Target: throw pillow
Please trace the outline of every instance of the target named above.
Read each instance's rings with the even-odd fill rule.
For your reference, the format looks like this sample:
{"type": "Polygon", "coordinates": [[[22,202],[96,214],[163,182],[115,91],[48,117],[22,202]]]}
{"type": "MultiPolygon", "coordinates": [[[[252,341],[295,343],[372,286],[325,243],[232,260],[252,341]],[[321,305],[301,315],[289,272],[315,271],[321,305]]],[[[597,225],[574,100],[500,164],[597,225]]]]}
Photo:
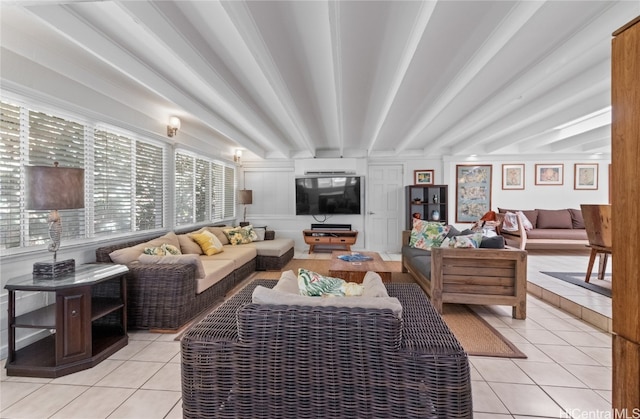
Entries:
{"type": "Polygon", "coordinates": [[[450,241],[450,247],[457,248],[479,248],[482,241],[482,231],[467,235],[463,235],[455,236],[449,239],[450,241]]]}
{"type": "Polygon", "coordinates": [[[507,231],[518,231],[517,216],[517,214],[512,212],[506,212],[504,218],[502,225],[502,230],[507,231]]]}
{"type": "Polygon", "coordinates": [[[229,241],[230,245],[236,245],[250,243],[258,238],[254,230],[252,225],[242,227],[237,227],[223,230],[229,241]]]}
{"type": "Polygon", "coordinates": [[[199,255],[203,254],[200,245],[193,240],[188,234],[179,234],[178,237],[182,254],[194,254],[199,255]]]}
{"type": "Polygon", "coordinates": [[[253,228],[255,233],[256,233],[256,239],[253,241],[264,241],[265,239],[266,231],[267,227],[265,226],[263,227],[255,227],[253,228]]]}
{"type": "Polygon", "coordinates": [[[141,263],[160,264],[191,264],[196,266],[197,277],[196,279],[204,278],[206,274],[199,255],[191,254],[157,256],[144,254],[139,257],[138,261],[141,263]]]}
{"type": "Polygon", "coordinates": [[[149,255],[163,256],[166,255],[180,255],[182,254],[179,248],[170,244],[165,243],[160,246],[154,247],[146,247],[143,252],[144,254],[149,255]]]}
{"type": "Polygon", "coordinates": [[[450,226],[435,222],[430,222],[414,218],[413,223],[413,229],[411,230],[409,246],[412,247],[426,250],[430,250],[433,247],[439,247],[447,235],[450,229],[450,226]]]}
{"type": "Polygon", "coordinates": [[[208,256],[223,252],[223,246],[216,236],[212,233],[206,230],[199,233],[190,234],[190,237],[194,239],[200,246],[204,254],[208,256]]]}
{"type": "Polygon", "coordinates": [[[357,296],[362,295],[363,289],[362,284],[348,283],[342,279],[322,275],[316,272],[308,270],[303,268],[299,268],[298,275],[298,285],[300,290],[300,294],[304,296],[357,296]]]}

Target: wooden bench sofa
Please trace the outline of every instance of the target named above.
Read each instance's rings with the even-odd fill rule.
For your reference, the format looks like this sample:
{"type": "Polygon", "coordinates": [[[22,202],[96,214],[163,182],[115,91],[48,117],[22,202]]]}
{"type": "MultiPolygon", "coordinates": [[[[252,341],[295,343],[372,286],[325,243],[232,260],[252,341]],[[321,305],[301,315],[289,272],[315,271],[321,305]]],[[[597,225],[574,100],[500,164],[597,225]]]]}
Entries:
{"type": "Polygon", "coordinates": [[[431,298],[432,303],[438,312],[442,313],[443,303],[492,305],[505,305],[512,306],[512,316],[517,319],[526,319],[527,252],[516,248],[493,249],[485,248],[473,249],[433,248],[429,251],[409,248],[410,231],[402,231],[402,270],[411,274],[417,282],[431,298]]]}

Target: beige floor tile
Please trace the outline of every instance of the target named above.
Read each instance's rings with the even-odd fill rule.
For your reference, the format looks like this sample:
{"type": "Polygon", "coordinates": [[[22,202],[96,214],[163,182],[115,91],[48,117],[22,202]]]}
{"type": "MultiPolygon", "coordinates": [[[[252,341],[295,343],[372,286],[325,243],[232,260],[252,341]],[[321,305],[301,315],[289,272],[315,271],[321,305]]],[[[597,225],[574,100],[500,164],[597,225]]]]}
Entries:
{"type": "Polygon", "coordinates": [[[512,343],[516,344],[523,343],[529,343],[529,342],[523,335],[519,333],[515,330],[510,328],[501,328],[503,329],[499,329],[499,332],[512,343]]]}
{"type": "Polygon", "coordinates": [[[571,346],[550,345],[538,344],[537,347],[555,361],[564,365],[567,364],[594,365],[600,365],[596,360],[590,357],[576,348],[571,346]]]}
{"type": "Polygon", "coordinates": [[[472,363],[470,363],[470,376],[472,381],[476,380],[479,381],[484,381],[484,380],[472,363]]]}
{"type": "Polygon", "coordinates": [[[568,371],[558,364],[539,362],[533,362],[526,360],[513,360],[536,384],[541,385],[563,386],[572,387],[586,387],[586,385],[568,371]]]}
{"type": "Polygon", "coordinates": [[[180,392],[148,390],[137,390],[134,394],[115,410],[109,419],[147,419],[164,418],[174,407],[179,401],[181,396],[180,392]]]}
{"type": "Polygon", "coordinates": [[[151,343],[151,341],[143,340],[132,340],[130,339],[127,345],[123,348],[119,350],[108,358],[112,360],[128,360],[137,353],[143,349],[151,343]]]}
{"type": "Polygon", "coordinates": [[[596,360],[602,365],[607,367],[611,367],[613,363],[612,362],[612,349],[610,348],[589,347],[585,347],[579,346],[577,348],[588,355],[596,360]]]}
{"type": "Polygon", "coordinates": [[[71,419],[75,418],[79,419],[94,418],[92,419],[106,418],[121,404],[137,390],[133,389],[99,387],[91,387],[77,398],[56,413],[52,418],[57,419],[71,419]]]}
{"type": "Polygon", "coordinates": [[[35,391],[23,398],[20,403],[16,403],[7,409],[2,410],[2,419],[27,418],[39,419],[48,417],[59,410],[86,391],[90,387],[65,385],[45,384],[35,391]]]}
{"type": "Polygon", "coordinates": [[[170,361],[174,356],[180,352],[180,342],[175,341],[163,342],[154,341],[150,343],[145,347],[130,358],[130,360],[135,361],[165,362],[170,361]]]}
{"type": "Polygon", "coordinates": [[[125,361],[107,359],[92,368],[58,378],[54,379],[51,383],[58,384],[81,385],[91,386],[94,385],[99,381],[118,367],[125,361]]]}
{"type": "Polygon", "coordinates": [[[501,414],[510,413],[505,406],[487,383],[483,381],[481,382],[472,382],[472,390],[473,408],[474,412],[495,413],[501,414]]]}
{"type": "Polygon", "coordinates": [[[598,390],[593,390],[597,393],[611,404],[612,402],[612,391],[598,390]]]}
{"type": "Polygon", "coordinates": [[[482,357],[475,357],[471,356],[470,360],[473,365],[478,371],[485,381],[492,382],[518,383],[529,384],[533,384],[533,381],[515,364],[509,359],[505,359],[482,357]]]}
{"type": "Polygon", "coordinates": [[[534,320],[530,319],[521,320],[515,319],[511,317],[501,317],[500,319],[507,325],[512,328],[517,330],[524,329],[533,329],[544,330],[545,328],[539,323],[534,320]]]}
{"type": "Polygon", "coordinates": [[[505,405],[511,414],[538,416],[545,416],[557,418],[561,416],[563,411],[557,403],[552,399],[539,387],[535,385],[504,383],[488,383],[500,399],[505,405]]]}
{"type": "Polygon", "coordinates": [[[575,324],[574,325],[574,320],[565,318],[566,319],[557,319],[549,318],[544,321],[544,325],[545,329],[552,331],[581,331],[582,329],[575,324]]]}
{"type": "Polygon", "coordinates": [[[532,361],[542,362],[555,363],[555,361],[539,349],[536,345],[528,343],[518,343],[517,346],[521,351],[527,355],[527,360],[532,361]]]}
{"type": "Polygon", "coordinates": [[[542,344],[565,345],[569,345],[569,343],[550,331],[546,330],[533,330],[521,329],[517,331],[529,342],[535,344],[542,344]]]}
{"type": "Polygon", "coordinates": [[[173,408],[163,419],[182,419],[183,417],[182,402],[180,399],[173,408]]]}
{"type": "Polygon", "coordinates": [[[141,386],[161,368],[165,364],[156,362],[126,361],[112,372],[105,377],[96,384],[98,386],[132,388],[138,388],[141,386]]]}
{"type": "Polygon", "coordinates": [[[181,363],[181,353],[179,353],[175,355],[169,362],[174,363],[181,363]]]}
{"type": "Polygon", "coordinates": [[[574,346],[580,346],[597,347],[612,348],[612,339],[611,335],[597,332],[575,331],[556,331],[554,333],[574,346]]]}
{"type": "Polygon", "coordinates": [[[147,330],[130,330],[128,333],[129,336],[129,340],[154,341],[157,340],[160,334],[151,332],[147,330]]]}
{"type": "Polygon", "coordinates": [[[160,390],[181,391],[181,364],[171,363],[167,363],[145,383],[142,386],[143,389],[160,390]]]}
{"type": "Polygon", "coordinates": [[[5,409],[34,392],[45,384],[35,383],[11,382],[3,381],[5,382],[0,382],[0,408],[5,409]]]}
{"type": "Polygon", "coordinates": [[[562,407],[566,417],[569,415],[574,418],[590,418],[609,417],[611,416],[602,416],[610,411],[611,407],[608,401],[592,390],[575,388],[561,387],[544,386],[543,389],[548,394],[562,407]]]}
{"type": "Polygon", "coordinates": [[[480,413],[474,412],[474,416],[473,414],[474,419],[509,419],[514,418],[509,414],[505,414],[485,413],[480,413]]]}
{"type": "Polygon", "coordinates": [[[612,390],[612,371],[610,368],[602,366],[578,365],[565,365],[564,367],[583,382],[591,389],[604,390],[612,390]]]}

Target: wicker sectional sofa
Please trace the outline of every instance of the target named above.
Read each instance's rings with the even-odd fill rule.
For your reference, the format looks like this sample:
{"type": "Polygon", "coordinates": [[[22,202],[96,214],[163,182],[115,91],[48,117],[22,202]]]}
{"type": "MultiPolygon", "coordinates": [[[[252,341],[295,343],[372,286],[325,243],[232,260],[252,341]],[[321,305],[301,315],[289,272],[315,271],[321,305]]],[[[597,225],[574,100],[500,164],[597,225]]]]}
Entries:
{"type": "Polygon", "coordinates": [[[276,281],[254,280],[185,333],[181,341],[183,417],[191,418],[471,418],[473,412],[468,356],[418,285],[409,283],[387,283],[388,296],[397,298],[403,307],[400,319],[391,309],[252,303],[252,293],[257,286],[272,287],[276,281]]]}
{"type": "MultiPolygon", "coordinates": [[[[294,256],[294,241],[290,239],[276,239],[274,231],[266,231],[264,241],[232,246],[225,243],[223,252],[212,256],[199,255],[200,263],[141,263],[137,259],[125,261],[129,269],[127,276],[127,306],[128,324],[130,328],[173,330],[178,329],[206,309],[223,298],[227,292],[257,270],[280,270],[294,256]]],[[[118,254],[146,245],[157,246],[177,236],[181,245],[185,245],[185,237],[189,230],[176,233],[171,232],[156,238],[118,243],[96,249],[96,261],[105,263],[122,262],[111,258],[118,254]]]]}

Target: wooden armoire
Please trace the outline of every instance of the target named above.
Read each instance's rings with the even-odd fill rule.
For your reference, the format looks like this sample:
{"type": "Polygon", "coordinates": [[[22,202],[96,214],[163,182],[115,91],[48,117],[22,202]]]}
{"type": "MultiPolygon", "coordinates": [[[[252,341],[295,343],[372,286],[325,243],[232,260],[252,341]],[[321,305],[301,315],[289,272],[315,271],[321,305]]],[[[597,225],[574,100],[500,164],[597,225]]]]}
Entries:
{"type": "Polygon", "coordinates": [[[632,415],[640,407],[640,224],[640,16],[613,33],[612,48],[612,163],[611,201],[614,212],[612,217],[613,253],[612,287],[613,295],[613,393],[612,402],[614,410],[632,415]]]}

